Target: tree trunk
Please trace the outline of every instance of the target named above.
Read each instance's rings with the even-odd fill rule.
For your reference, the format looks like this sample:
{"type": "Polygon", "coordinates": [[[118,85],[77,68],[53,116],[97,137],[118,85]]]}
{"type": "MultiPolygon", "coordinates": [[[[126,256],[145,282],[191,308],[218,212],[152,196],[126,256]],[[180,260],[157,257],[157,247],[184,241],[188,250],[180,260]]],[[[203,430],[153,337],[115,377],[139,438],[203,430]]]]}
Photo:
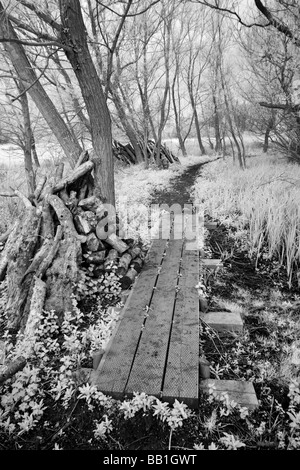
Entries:
{"type": "Polygon", "coordinates": [[[268,150],[269,144],[269,140],[270,134],[274,126],[274,119],[275,118],[271,117],[268,122],[265,133],[264,138],[263,152],[266,153],[268,150]]]}
{"type": "Polygon", "coordinates": [[[110,86],[110,92],[120,120],[124,130],[131,144],[134,149],[137,162],[138,164],[144,161],[143,155],[135,132],[125,113],[120,97],[117,92],[114,88],[112,84],[110,86]]]}
{"type": "Polygon", "coordinates": [[[180,119],[180,109],[178,112],[177,106],[175,92],[175,85],[177,80],[178,82],[178,66],[176,69],[176,74],[174,77],[172,85],[172,95],[173,107],[175,119],[176,133],[179,143],[180,149],[182,153],[183,157],[187,157],[187,153],[184,140],[182,136],[181,130],[180,119]]]}
{"type": "Polygon", "coordinates": [[[37,168],[40,168],[40,164],[36,148],[36,144],[34,135],[32,129],[31,130],[31,149],[32,155],[34,162],[34,163],[37,168]]]}
{"type": "Polygon", "coordinates": [[[6,307],[6,313],[8,320],[8,329],[13,332],[17,332],[20,326],[24,314],[28,293],[33,277],[33,272],[29,272],[24,279],[24,276],[30,264],[37,246],[41,220],[41,212],[32,206],[25,211],[18,231],[13,237],[9,237],[8,242],[12,244],[11,248],[8,253],[7,262],[7,277],[8,299],[6,307]]]}
{"type": "Polygon", "coordinates": [[[61,0],[60,5],[62,25],[62,37],[64,42],[71,47],[71,50],[66,50],[66,55],[71,64],[78,81],[90,120],[91,132],[93,147],[96,155],[93,159],[95,166],[95,182],[96,190],[103,201],[115,205],[114,172],[111,128],[111,120],[102,86],[88,48],[86,28],[84,24],[79,0],[61,0]]]}
{"type": "Polygon", "coordinates": [[[214,113],[214,119],[215,139],[215,151],[217,152],[221,151],[222,147],[221,135],[220,130],[220,126],[219,113],[218,109],[217,100],[215,95],[214,93],[212,99],[213,97],[214,113]]]}
{"type": "Polygon", "coordinates": [[[26,55],[23,45],[18,42],[18,37],[15,31],[6,15],[5,9],[0,1],[0,35],[13,41],[4,43],[4,47],[20,79],[25,87],[52,131],[57,139],[69,161],[71,163],[76,161],[82,150],[78,142],[74,140],[68,128],[41,84],[26,55]]]}
{"type": "Polygon", "coordinates": [[[33,196],[36,188],[36,183],[35,174],[33,166],[32,155],[32,145],[33,137],[29,109],[27,95],[24,87],[21,81],[18,85],[19,93],[20,91],[20,99],[22,110],[24,125],[24,145],[23,149],[24,153],[25,173],[26,177],[28,192],[28,196],[30,200],[33,196]]]}
{"type": "Polygon", "coordinates": [[[47,271],[47,290],[48,294],[45,303],[45,309],[49,311],[54,309],[60,316],[64,312],[73,311],[72,301],[73,285],[78,279],[78,270],[81,259],[81,240],[76,231],[74,225],[72,215],[58,196],[49,196],[48,200],[55,212],[61,224],[63,233],[63,237],[58,246],[57,253],[52,264],[47,271]]]}
{"type": "Polygon", "coordinates": [[[224,96],[225,105],[227,114],[227,120],[229,125],[229,129],[234,142],[236,146],[237,150],[238,159],[240,168],[245,169],[245,161],[243,153],[242,155],[241,147],[237,139],[236,133],[234,127],[233,121],[231,117],[231,112],[232,112],[230,108],[225,83],[224,77],[221,69],[220,68],[221,82],[222,88],[224,96]]]}
{"type": "Polygon", "coordinates": [[[166,110],[168,100],[170,93],[170,55],[171,35],[172,15],[164,18],[163,34],[164,56],[165,78],[164,91],[161,103],[160,104],[160,117],[157,135],[156,146],[156,155],[155,157],[158,167],[162,167],[161,154],[160,150],[162,141],[162,134],[166,124],[168,118],[169,112],[169,106],[166,110]]]}
{"type": "Polygon", "coordinates": [[[202,141],[199,118],[195,101],[191,88],[189,86],[189,92],[190,100],[193,112],[195,122],[195,126],[196,130],[197,138],[201,155],[206,155],[206,151],[202,141]]]}

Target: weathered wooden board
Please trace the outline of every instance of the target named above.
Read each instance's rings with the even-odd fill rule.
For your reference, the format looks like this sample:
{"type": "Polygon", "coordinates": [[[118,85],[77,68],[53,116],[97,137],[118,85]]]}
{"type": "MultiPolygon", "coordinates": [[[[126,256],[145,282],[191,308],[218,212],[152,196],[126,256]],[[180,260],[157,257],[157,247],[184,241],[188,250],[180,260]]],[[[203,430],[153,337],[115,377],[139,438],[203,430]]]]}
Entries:
{"type": "Polygon", "coordinates": [[[200,383],[200,390],[205,393],[209,393],[209,390],[213,385],[215,394],[219,397],[224,393],[228,394],[230,400],[233,400],[241,406],[246,407],[252,410],[258,408],[259,404],[254,387],[252,382],[229,380],[204,379],[200,383]]]}
{"type": "Polygon", "coordinates": [[[172,401],[176,398],[183,401],[191,407],[195,408],[198,406],[199,382],[199,298],[196,286],[199,281],[199,251],[183,251],[181,270],[179,280],[179,290],[176,300],[166,370],[163,387],[163,398],[168,401],[172,401]]]}
{"type": "Polygon", "coordinates": [[[229,331],[239,334],[243,333],[243,328],[244,326],[242,318],[239,312],[215,311],[217,312],[209,312],[201,313],[200,318],[208,325],[215,330],[220,332],[229,331]]]}
{"type": "Polygon", "coordinates": [[[157,396],[161,396],[162,387],[162,383],[166,362],[167,351],[174,306],[178,274],[180,263],[182,250],[183,240],[173,240],[168,246],[165,257],[150,306],[151,310],[141,337],[139,345],[134,361],[126,389],[126,393],[140,392],[144,391],[148,394],[157,396]]]}
{"type": "Polygon", "coordinates": [[[119,399],[130,396],[135,392],[142,392],[162,398],[172,403],[177,398],[192,407],[198,407],[199,380],[198,376],[199,364],[199,300],[196,286],[199,281],[199,253],[185,248],[187,244],[182,232],[185,223],[184,219],[165,213],[162,217],[159,232],[159,239],[154,239],[147,261],[128,298],[121,317],[105,353],[93,378],[93,383],[104,393],[119,399]]]}
{"type": "Polygon", "coordinates": [[[148,260],[143,270],[137,280],[131,295],[118,326],[99,365],[97,372],[97,376],[94,380],[94,384],[103,392],[118,399],[123,397],[123,395],[139,340],[146,310],[145,309],[150,303],[154,287],[163,255],[166,248],[167,240],[155,240],[150,250],[148,260]]]}

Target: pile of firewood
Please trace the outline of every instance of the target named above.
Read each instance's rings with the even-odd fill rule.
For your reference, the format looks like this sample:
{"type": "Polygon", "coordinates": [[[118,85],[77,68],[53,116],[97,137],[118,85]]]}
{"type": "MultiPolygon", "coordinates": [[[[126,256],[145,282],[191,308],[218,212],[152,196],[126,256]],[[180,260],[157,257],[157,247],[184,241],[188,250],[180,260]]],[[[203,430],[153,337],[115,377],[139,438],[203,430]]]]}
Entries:
{"type": "Polygon", "coordinates": [[[113,142],[113,151],[115,158],[116,158],[124,163],[129,165],[137,163],[137,160],[133,146],[129,143],[127,144],[123,144],[115,140],[113,142]]]}
{"type": "MultiPolygon", "coordinates": [[[[163,166],[167,168],[169,164],[176,163],[180,163],[180,161],[177,156],[176,156],[169,150],[165,144],[161,144],[160,147],[160,155],[163,166]]],[[[153,141],[149,139],[147,146],[147,150],[148,158],[154,154],[155,154],[157,148],[157,144],[153,141]]]]}
{"type": "MultiPolygon", "coordinates": [[[[121,161],[129,165],[137,163],[137,159],[134,148],[130,143],[124,144],[114,140],[113,145],[113,151],[116,158],[121,161]]],[[[168,168],[169,164],[176,163],[180,163],[178,157],[173,154],[164,144],[160,144],[159,151],[161,162],[163,168],[168,168]]],[[[156,158],[157,149],[157,145],[153,140],[148,140],[146,148],[142,142],[139,143],[142,155],[144,155],[145,160],[151,161],[156,158]]]]}
{"type": "Polygon", "coordinates": [[[125,239],[124,234],[118,216],[108,218],[108,213],[101,201],[95,195],[79,200],[74,207],[73,205],[72,211],[74,218],[74,224],[78,233],[86,237],[86,241],[82,245],[82,261],[81,266],[88,269],[89,275],[96,278],[114,269],[115,272],[120,278],[121,289],[126,289],[131,285],[137,275],[141,270],[146,253],[146,251],[141,242],[137,242],[132,239],[125,239]]]}
{"type": "Polygon", "coordinates": [[[127,238],[122,230],[116,214],[108,214],[108,207],[101,200],[95,187],[93,172],[94,164],[89,158],[89,152],[83,152],[72,171],[67,171],[64,176],[64,163],[58,165],[53,175],[42,177],[38,183],[34,194],[29,198],[16,189],[10,196],[19,197],[23,203],[24,209],[12,227],[0,237],[1,246],[0,255],[0,282],[6,280],[7,290],[7,301],[5,307],[5,315],[7,319],[7,329],[13,334],[26,331],[27,324],[32,325],[31,319],[37,318],[41,310],[54,311],[59,319],[63,318],[64,312],[71,312],[74,307],[72,299],[74,290],[84,270],[94,277],[102,278],[105,273],[114,269],[122,288],[126,289],[130,286],[141,269],[147,252],[142,244],[127,238]]]}

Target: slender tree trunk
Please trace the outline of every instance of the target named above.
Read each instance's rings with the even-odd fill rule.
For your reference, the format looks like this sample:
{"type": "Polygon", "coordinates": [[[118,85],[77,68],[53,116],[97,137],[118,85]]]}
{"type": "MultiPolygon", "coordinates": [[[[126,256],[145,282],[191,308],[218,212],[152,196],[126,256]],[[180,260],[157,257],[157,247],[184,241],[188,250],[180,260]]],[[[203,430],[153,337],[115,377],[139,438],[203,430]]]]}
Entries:
{"type": "Polygon", "coordinates": [[[212,99],[213,99],[214,111],[214,120],[215,140],[215,151],[217,152],[221,151],[222,147],[221,135],[220,128],[219,112],[218,107],[216,96],[217,95],[213,94],[212,99]]]}
{"type": "Polygon", "coordinates": [[[28,195],[29,199],[32,199],[36,188],[36,183],[35,174],[33,166],[32,155],[32,133],[30,116],[27,95],[23,86],[22,82],[18,82],[18,88],[20,95],[20,99],[22,111],[24,126],[24,144],[23,149],[24,153],[25,173],[27,184],[28,191],[28,195]]]}
{"type": "Polygon", "coordinates": [[[225,130],[223,130],[222,135],[222,140],[221,138],[222,146],[222,155],[225,160],[226,152],[226,135],[225,130]]]}
{"type": "Polygon", "coordinates": [[[268,122],[265,133],[264,138],[263,152],[266,153],[268,150],[269,144],[269,140],[270,134],[274,126],[274,119],[275,118],[271,117],[268,122]]]}
{"type": "Polygon", "coordinates": [[[196,132],[198,142],[201,154],[204,155],[206,154],[206,151],[202,141],[200,125],[197,109],[194,97],[193,92],[190,86],[188,86],[190,99],[191,104],[194,117],[196,132]]]}
{"type": "Polygon", "coordinates": [[[231,139],[229,135],[228,137],[232,151],[233,161],[235,164],[236,160],[236,159],[234,147],[231,139]]]}
{"type": "Polygon", "coordinates": [[[96,191],[103,201],[115,205],[114,174],[114,164],[112,146],[111,120],[105,97],[101,83],[88,48],[86,28],[84,24],[79,0],[60,0],[60,5],[63,35],[63,39],[67,45],[71,46],[72,50],[65,50],[66,54],[71,64],[80,86],[90,120],[91,132],[93,146],[96,156],[93,160],[95,165],[95,179],[96,191]]]}
{"type": "Polygon", "coordinates": [[[115,89],[114,89],[112,83],[110,86],[110,92],[119,117],[120,121],[127,136],[130,142],[134,149],[137,162],[138,164],[144,161],[143,155],[137,138],[134,130],[132,126],[127,117],[121,101],[120,97],[115,89]]]}
{"type": "Polygon", "coordinates": [[[34,162],[35,166],[38,168],[40,168],[40,164],[36,148],[36,144],[34,135],[32,129],[31,130],[31,147],[32,155],[34,162]]]}
{"type": "Polygon", "coordinates": [[[175,89],[176,83],[178,80],[178,66],[176,69],[176,73],[173,80],[172,85],[172,97],[173,107],[175,119],[176,133],[179,143],[180,149],[182,153],[183,157],[187,157],[187,153],[184,140],[182,136],[181,130],[180,115],[179,116],[180,111],[177,107],[177,101],[175,93],[175,89]]]}
{"type": "Polygon", "coordinates": [[[164,18],[163,34],[164,34],[163,40],[164,48],[164,58],[165,76],[165,80],[164,91],[162,100],[160,104],[160,119],[158,129],[156,145],[156,162],[159,167],[162,165],[161,158],[161,152],[162,134],[168,118],[170,106],[170,101],[169,104],[168,109],[166,109],[169,96],[170,96],[170,57],[171,35],[172,15],[171,12],[169,17],[164,18]]]}
{"type": "Polygon", "coordinates": [[[241,147],[238,141],[234,127],[233,121],[231,117],[231,110],[229,104],[225,82],[223,74],[222,68],[220,68],[221,85],[223,91],[225,104],[227,116],[227,120],[229,125],[229,129],[237,150],[238,159],[240,167],[243,169],[245,168],[245,161],[242,152],[241,147]]]}
{"type": "Polygon", "coordinates": [[[41,84],[26,55],[23,45],[18,42],[18,37],[5,13],[5,9],[0,1],[0,35],[6,38],[11,38],[12,42],[5,42],[4,47],[20,79],[42,115],[46,121],[51,130],[54,134],[71,164],[77,160],[82,151],[78,141],[74,140],[67,126],[41,84]]]}
{"type": "Polygon", "coordinates": [[[196,130],[197,138],[200,150],[202,155],[206,155],[206,151],[202,141],[200,126],[199,118],[198,117],[198,113],[196,108],[195,106],[193,110],[194,112],[194,117],[196,130]]]}

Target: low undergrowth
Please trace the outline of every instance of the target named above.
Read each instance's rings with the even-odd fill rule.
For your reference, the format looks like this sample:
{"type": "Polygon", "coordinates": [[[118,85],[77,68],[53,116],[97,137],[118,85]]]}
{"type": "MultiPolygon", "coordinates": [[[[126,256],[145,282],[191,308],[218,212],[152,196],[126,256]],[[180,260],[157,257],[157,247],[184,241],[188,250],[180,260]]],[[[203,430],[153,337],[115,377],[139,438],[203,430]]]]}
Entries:
{"type": "MultiPolygon", "coordinates": [[[[246,318],[245,333],[241,336],[228,335],[220,336],[205,325],[201,324],[201,347],[211,364],[211,378],[253,381],[261,406],[253,412],[234,403],[226,394],[218,398],[212,385],[208,395],[200,396],[200,408],[195,412],[176,400],[173,406],[143,393],[136,393],[132,399],[118,401],[104,395],[84,380],[84,375],[79,373],[80,367],[91,359],[91,353],[104,346],[117,315],[117,306],[103,311],[99,307],[88,315],[75,308],[75,315],[66,314],[60,328],[53,312],[44,312],[36,335],[34,351],[25,368],[1,386],[0,443],[1,449],[58,450],[129,450],[178,449],[191,450],[298,449],[300,444],[300,389],[297,374],[283,367],[289,367],[288,359],[295,339],[299,333],[294,310],[288,309],[280,322],[276,322],[271,308],[263,314],[261,309],[258,315],[261,321],[253,322],[253,313],[246,318]]],[[[7,338],[7,353],[12,359],[18,353],[7,338]]]]}
{"type": "MultiPolygon", "coordinates": [[[[216,257],[214,251],[216,247],[230,250],[231,256],[224,259],[224,267],[207,280],[206,288],[209,311],[224,311],[240,313],[244,323],[243,333],[217,332],[205,323],[205,316],[201,323],[200,344],[200,352],[204,355],[210,366],[210,378],[217,380],[232,380],[252,382],[259,402],[259,407],[246,417],[242,426],[237,424],[233,415],[229,414],[226,428],[233,429],[246,449],[258,450],[273,449],[299,449],[300,441],[300,351],[299,296],[293,292],[278,288],[278,277],[274,275],[264,276],[264,268],[262,260],[259,269],[255,267],[255,260],[250,259],[238,244],[233,248],[230,242],[230,228],[219,227],[209,235],[207,243],[211,248],[211,256],[216,257]],[[234,260],[240,263],[238,272],[234,260]]],[[[218,420],[216,412],[212,411],[210,423],[215,433],[219,433],[222,426],[218,420]]]]}

